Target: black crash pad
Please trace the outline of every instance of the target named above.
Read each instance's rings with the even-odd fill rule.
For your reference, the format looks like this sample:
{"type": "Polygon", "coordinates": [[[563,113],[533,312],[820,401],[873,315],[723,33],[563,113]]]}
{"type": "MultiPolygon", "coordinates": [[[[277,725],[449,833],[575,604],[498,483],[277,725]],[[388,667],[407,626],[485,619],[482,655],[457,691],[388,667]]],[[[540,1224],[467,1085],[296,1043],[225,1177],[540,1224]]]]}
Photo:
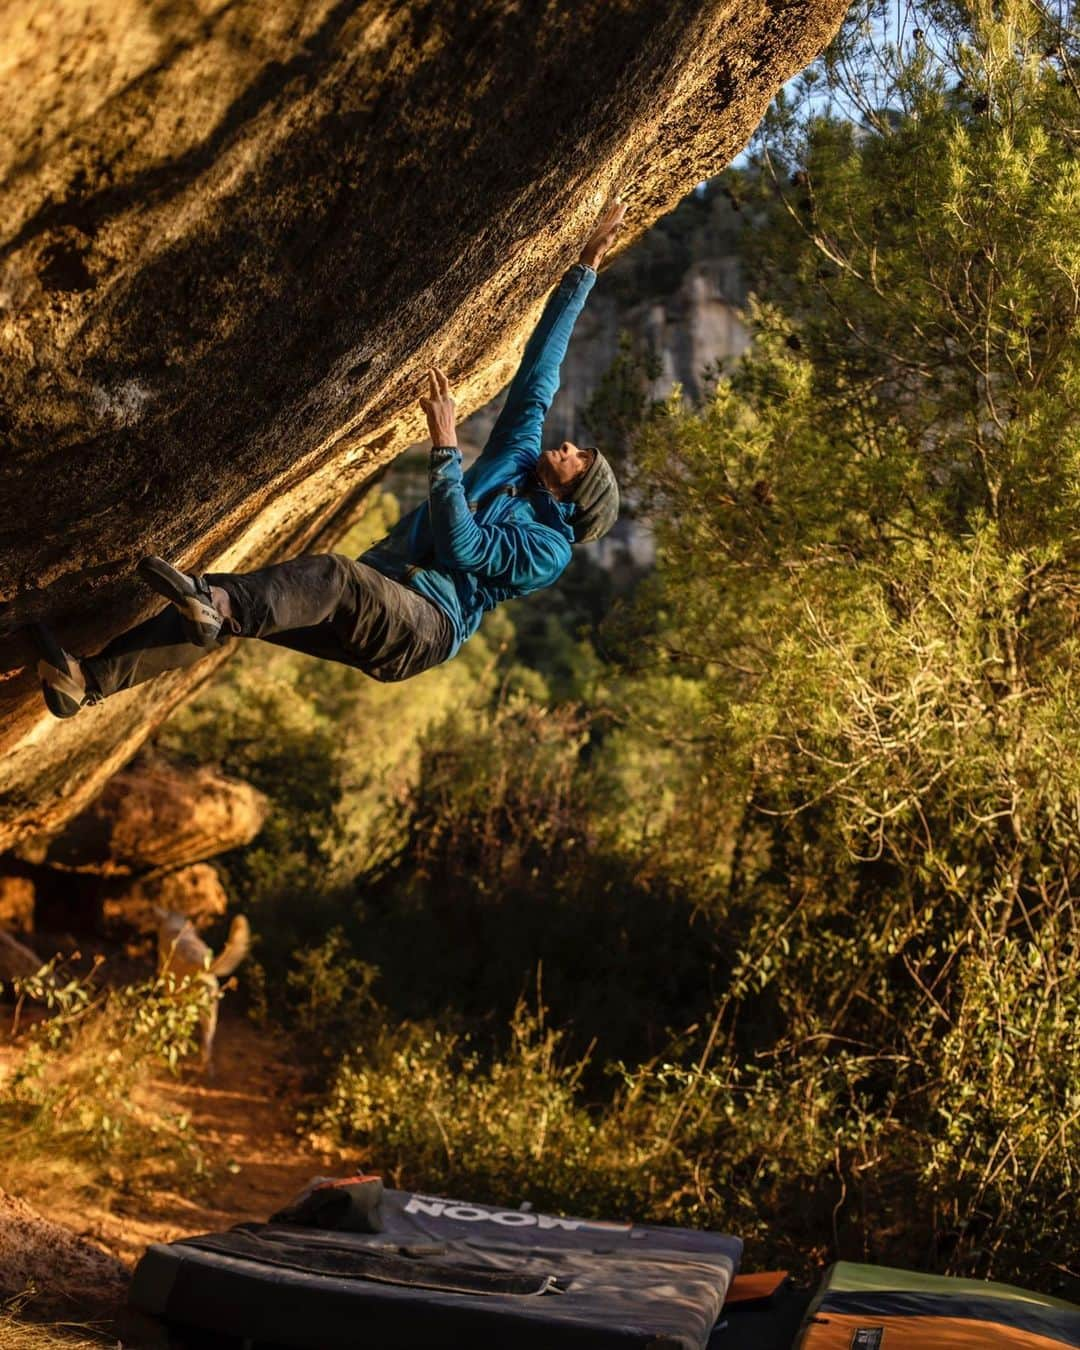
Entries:
{"type": "Polygon", "coordinates": [[[281,1224],[247,1224],[226,1232],[150,1246],[137,1266],[129,1295],[131,1329],[125,1344],[153,1344],[152,1328],[158,1328],[161,1345],[271,1347],[292,1350],[421,1350],[506,1346],[510,1350],[548,1350],[552,1347],[649,1347],[653,1350],[705,1350],[741,1256],[741,1239],[713,1233],[572,1219],[388,1190],[382,1200],[383,1231],[375,1234],[327,1231],[281,1224]]]}

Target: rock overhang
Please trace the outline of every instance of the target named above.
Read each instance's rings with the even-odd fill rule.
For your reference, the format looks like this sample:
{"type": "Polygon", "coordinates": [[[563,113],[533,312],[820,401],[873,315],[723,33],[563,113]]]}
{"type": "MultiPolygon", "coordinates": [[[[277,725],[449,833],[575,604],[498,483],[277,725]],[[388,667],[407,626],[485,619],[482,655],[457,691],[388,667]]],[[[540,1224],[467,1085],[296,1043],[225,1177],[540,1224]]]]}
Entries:
{"type": "Polygon", "coordinates": [[[837,0],[746,6],[702,0],[407,1],[209,0],[183,7],[133,0],[93,7],[74,0],[27,0],[9,29],[10,76],[1,89],[0,432],[9,447],[0,470],[0,638],[0,846],[54,830],[89,801],[176,704],[212,671],[213,659],[57,723],[43,713],[23,626],[43,618],[73,650],[95,650],[155,607],[132,574],[138,556],[156,550],[192,567],[238,569],[333,543],[383,466],[421,434],[418,376],[433,360],[449,368],[463,413],[481,404],[503,384],[546,292],[572,258],[605,195],[619,189],[629,206],[627,242],[741,149],[776,89],[826,45],[844,12],[837,0]]]}

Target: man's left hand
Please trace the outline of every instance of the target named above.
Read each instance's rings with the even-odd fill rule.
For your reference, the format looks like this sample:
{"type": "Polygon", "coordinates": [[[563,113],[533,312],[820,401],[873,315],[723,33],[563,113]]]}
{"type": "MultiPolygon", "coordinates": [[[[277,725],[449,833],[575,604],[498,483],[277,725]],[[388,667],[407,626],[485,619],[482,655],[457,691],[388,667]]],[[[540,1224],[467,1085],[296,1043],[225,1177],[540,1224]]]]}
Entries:
{"type": "Polygon", "coordinates": [[[580,262],[596,270],[605,254],[614,242],[622,226],[626,211],[626,207],[616,195],[605,207],[579,257],[580,262]]]}
{"type": "Polygon", "coordinates": [[[427,417],[428,427],[433,446],[446,447],[456,445],[456,408],[450,389],[448,378],[443,370],[434,366],[427,371],[428,395],[420,399],[420,404],[427,417]]]}

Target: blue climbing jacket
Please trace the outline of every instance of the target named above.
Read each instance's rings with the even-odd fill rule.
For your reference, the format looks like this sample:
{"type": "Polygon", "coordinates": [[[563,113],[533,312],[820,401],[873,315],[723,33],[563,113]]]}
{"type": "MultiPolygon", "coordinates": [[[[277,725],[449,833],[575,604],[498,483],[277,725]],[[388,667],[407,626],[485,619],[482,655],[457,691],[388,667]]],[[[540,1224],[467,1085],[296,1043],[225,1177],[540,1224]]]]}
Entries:
{"type": "Polygon", "coordinates": [[[594,283],[596,272],[581,263],[570,268],[549,300],[527,345],[504,407],[479,458],[464,472],[458,448],[433,447],[430,460],[428,501],[407,514],[361,558],[384,575],[408,585],[438,605],[449,617],[456,637],[451,655],[477,630],[484,613],[503,601],[552,585],[571,560],[573,504],[557,500],[533,475],[542,447],[542,424],[559,385],[559,372],[575,322],[594,283]]]}

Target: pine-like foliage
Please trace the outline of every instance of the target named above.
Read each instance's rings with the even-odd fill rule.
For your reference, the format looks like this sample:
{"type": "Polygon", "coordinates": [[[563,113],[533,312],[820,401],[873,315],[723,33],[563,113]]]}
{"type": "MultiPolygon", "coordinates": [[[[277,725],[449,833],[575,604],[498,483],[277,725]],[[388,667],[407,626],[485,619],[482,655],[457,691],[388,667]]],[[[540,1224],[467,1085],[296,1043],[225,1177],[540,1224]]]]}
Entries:
{"type": "Polygon", "coordinates": [[[1065,1265],[1074,1246],[1080,1123],[1080,732],[1077,670],[1080,569],[1080,44],[1073,13],[1052,15],[1026,0],[908,12],[906,40],[883,41],[883,8],[855,16],[820,74],[774,111],[755,148],[753,350],[698,410],[673,400],[655,416],[636,447],[661,549],[660,581],[648,609],[664,620],[648,650],[700,678],[710,697],[701,753],[722,839],[732,800],[742,803],[721,910],[746,939],[709,1062],[725,1044],[734,1069],[693,1090],[715,1105],[766,1093],[781,1137],[790,1131],[842,1180],[841,1213],[854,1194],[876,1211],[878,1228],[917,1222],[900,1192],[918,1196],[939,1262],[979,1270],[1065,1265]]]}

